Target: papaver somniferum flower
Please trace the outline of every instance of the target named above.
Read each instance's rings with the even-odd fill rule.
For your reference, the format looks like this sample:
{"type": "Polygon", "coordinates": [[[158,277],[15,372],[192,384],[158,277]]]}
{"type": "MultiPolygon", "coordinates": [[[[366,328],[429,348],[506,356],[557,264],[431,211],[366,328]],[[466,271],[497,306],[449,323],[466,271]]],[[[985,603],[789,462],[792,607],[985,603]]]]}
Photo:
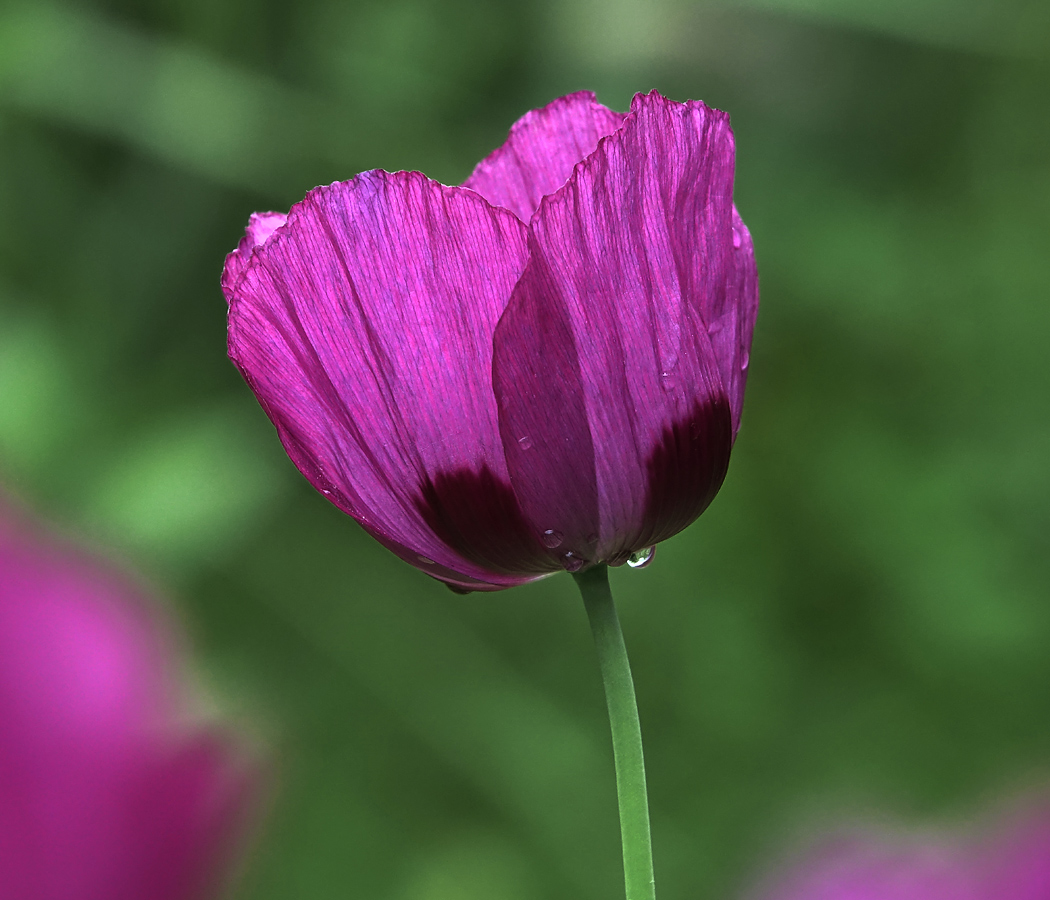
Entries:
{"type": "Polygon", "coordinates": [[[189,706],[175,685],[169,633],[127,580],[66,547],[60,547],[6,513],[0,519],[0,897],[4,900],[202,900],[215,894],[242,828],[255,781],[244,757],[224,734],[191,724],[189,706]]]}
{"type": "Polygon", "coordinates": [[[885,831],[839,838],[787,876],[771,878],[769,887],[753,896],[758,900],[1050,900],[1050,807],[1045,806],[1014,815],[990,832],[964,835],[938,834],[893,834],[885,831]]]}
{"type": "Polygon", "coordinates": [[[311,483],[401,558],[457,589],[492,590],[598,563],[620,564],[685,528],[705,509],[721,485],[739,423],[758,293],[752,241],[733,204],[734,144],[728,116],[699,102],[673,103],[655,92],[635,97],[629,114],[613,112],[582,91],[526,114],[461,187],[444,186],[416,172],[367,171],[346,182],[315,188],[287,214],[255,214],[238,248],[228,256],[222,283],[229,305],[229,353],[273,422],[290,457],[311,483]]]}

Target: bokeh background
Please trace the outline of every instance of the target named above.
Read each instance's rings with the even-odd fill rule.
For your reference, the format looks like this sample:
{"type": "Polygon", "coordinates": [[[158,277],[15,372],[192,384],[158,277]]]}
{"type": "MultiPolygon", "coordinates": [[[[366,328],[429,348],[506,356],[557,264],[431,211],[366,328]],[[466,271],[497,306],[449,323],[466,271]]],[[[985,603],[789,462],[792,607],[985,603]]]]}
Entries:
{"type": "Polygon", "coordinates": [[[648,570],[614,572],[645,728],[658,878],[665,898],[736,898],[780,854],[832,820],[874,812],[916,821],[964,818],[990,798],[1042,782],[1050,770],[1050,4],[1036,0],[759,0],[737,3],[599,0],[80,0],[66,4],[4,0],[0,5],[0,481],[52,520],[106,547],[148,577],[180,612],[197,651],[193,662],[216,707],[266,744],[275,776],[268,816],[233,895],[238,900],[369,898],[373,900],[603,900],[621,891],[617,822],[604,706],[585,617],[567,575],[501,594],[459,597],[398,561],[310,489],[286,459],[269,424],[226,357],[220,267],[253,209],[286,209],[311,187],[375,167],[416,169],[457,184],[525,110],[582,87],[617,109],[651,87],[730,110],[738,142],[737,203],[755,238],[763,292],[744,421],[725,488],[697,525],[662,546],[648,570]]]}

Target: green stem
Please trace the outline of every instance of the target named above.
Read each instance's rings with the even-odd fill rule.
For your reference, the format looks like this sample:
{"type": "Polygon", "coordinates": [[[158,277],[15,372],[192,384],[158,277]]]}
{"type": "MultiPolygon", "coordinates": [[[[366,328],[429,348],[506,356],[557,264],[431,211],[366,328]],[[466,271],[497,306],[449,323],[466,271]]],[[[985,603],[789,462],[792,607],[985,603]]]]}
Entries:
{"type": "Polygon", "coordinates": [[[627,900],[655,900],[655,891],[647,795],[640,725],[634,688],[626,649],[608,579],[607,566],[598,565],[574,576],[583,598],[596,646],[606,697],[612,736],[619,808],[627,900]]]}

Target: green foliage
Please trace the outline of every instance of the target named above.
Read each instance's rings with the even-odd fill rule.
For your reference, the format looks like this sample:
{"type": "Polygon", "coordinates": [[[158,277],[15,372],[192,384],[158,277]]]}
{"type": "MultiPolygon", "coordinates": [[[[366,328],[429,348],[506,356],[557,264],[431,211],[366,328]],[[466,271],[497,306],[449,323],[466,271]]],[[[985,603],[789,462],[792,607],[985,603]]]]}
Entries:
{"type": "Polygon", "coordinates": [[[380,900],[600,900],[621,889],[613,777],[601,689],[583,609],[567,575],[499,595],[458,597],[393,558],[304,484],[226,356],[220,266],[253,209],[285,209],[310,187],[372,167],[419,169],[448,182],[460,181],[524,110],[579,87],[622,109],[635,89],[701,99],[731,111],[739,147],[737,202],[754,235],[763,288],[746,411],[727,485],[700,522],[662,547],[649,569],[613,573],[645,728],[658,881],[666,897],[733,897],[776,852],[827,820],[868,810],[917,817],[964,815],[989,796],[1040,781],[1050,758],[1050,419],[1049,415],[1050,247],[1050,25],[1040,3],[757,0],[753,3],[407,0],[397,2],[129,0],[62,5],[41,0],[0,6],[0,470],[9,489],[145,569],[181,609],[217,703],[268,741],[276,775],[270,815],[235,895],[243,900],[362,897],[380,900]]]}

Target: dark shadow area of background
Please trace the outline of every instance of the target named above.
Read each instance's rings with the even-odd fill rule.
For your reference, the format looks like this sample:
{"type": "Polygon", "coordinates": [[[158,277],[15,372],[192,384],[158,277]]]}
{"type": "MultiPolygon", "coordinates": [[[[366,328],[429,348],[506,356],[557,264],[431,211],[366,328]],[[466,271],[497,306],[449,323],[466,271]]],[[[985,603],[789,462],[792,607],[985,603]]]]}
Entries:
{"type": "Polygon", "coordinates": [[[242,878],[238,900],[363,897],[379,900],[600,900],[619,891],[618,837],[604,706],[583,611],[568,576],[500,594],[457,597],[381,549],[301,480],[226,355],[219,271],[253,209],[286,209],[310,188],[372,167],[417,169],[459,183],[525,110],[582,87],[622,110],[636,89],[701,99],[731,112],[738,143],[737,203],[754,236],[763,292],[744,421],[725,488],[701,521],[662,547],[649,569],[614,573],[646,728],[658,877],[664,897],[734,897],[776,853],[835,817],[873,810],[918,818],[965,815],[989,795],[1041,780],[1050,759],[1050,115],[1050,12],[1043,2],[771,0],[720,4],[633,0],[557,2],[133,0],[7,3],[0,6],[0,470],[7,485],[56,520],[108,544],[158,582],[182,612],[198,648],[197,665],[217,704],[270,742],[279,777],[271,818],[242,878]]]}

